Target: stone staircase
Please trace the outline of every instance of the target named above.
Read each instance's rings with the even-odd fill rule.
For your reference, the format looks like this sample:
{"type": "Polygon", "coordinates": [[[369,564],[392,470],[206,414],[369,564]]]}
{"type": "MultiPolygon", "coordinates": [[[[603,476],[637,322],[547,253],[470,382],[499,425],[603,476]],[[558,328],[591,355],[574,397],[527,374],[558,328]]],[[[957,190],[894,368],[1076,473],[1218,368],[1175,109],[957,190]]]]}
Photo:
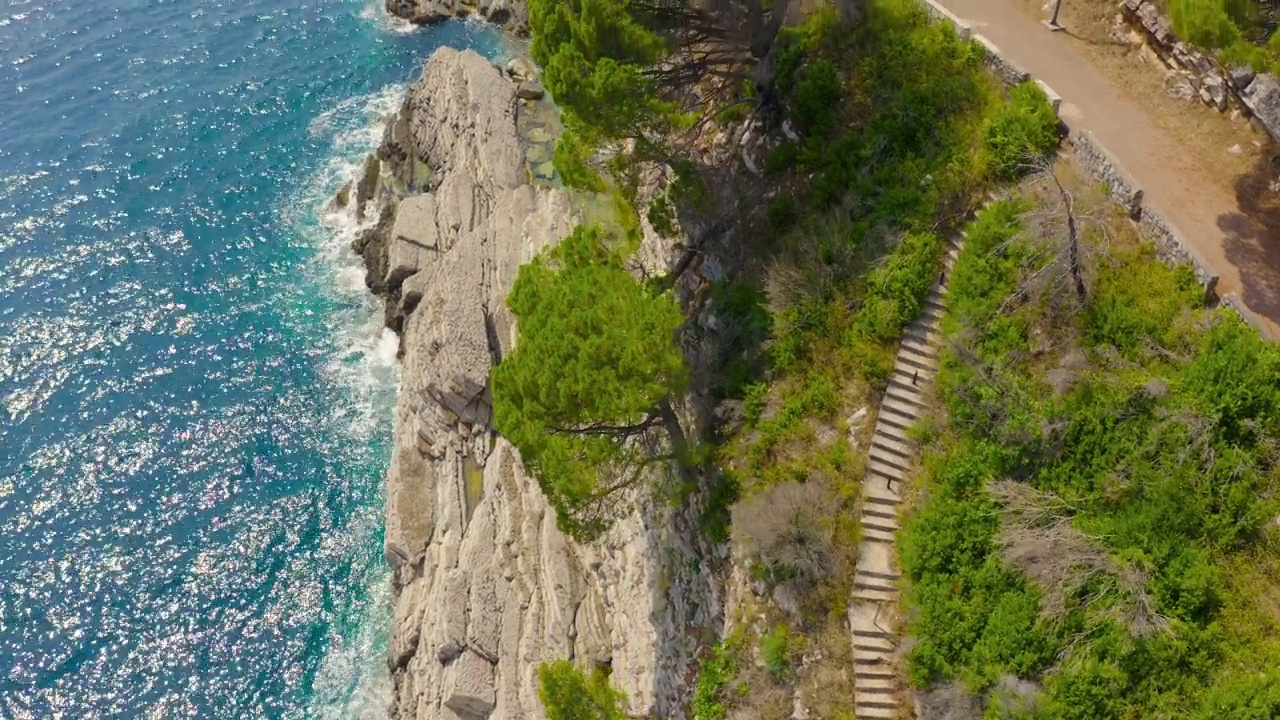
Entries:
{"type": "Polygon", "coordinates": [[[905,331],[889,386],[884,394],[869,453],[862,491],[861,537],[849,611],[854,657],[855,693],[855,717],[861,720],[896,718],[903,716],[902,687],[894,662],[895,640],[893,621],[898,615],[899,575],[894,544],[899,524],[899,506],[903,482],[916,465],[917,448],[907,436],[907,430],[925,410],[922,394],[931,386],[938,366],[939,323],[943,314],[946,285],[960,247],[958,238],[947,246],[943,273],[927,297],[921,314],[905,331]]]}

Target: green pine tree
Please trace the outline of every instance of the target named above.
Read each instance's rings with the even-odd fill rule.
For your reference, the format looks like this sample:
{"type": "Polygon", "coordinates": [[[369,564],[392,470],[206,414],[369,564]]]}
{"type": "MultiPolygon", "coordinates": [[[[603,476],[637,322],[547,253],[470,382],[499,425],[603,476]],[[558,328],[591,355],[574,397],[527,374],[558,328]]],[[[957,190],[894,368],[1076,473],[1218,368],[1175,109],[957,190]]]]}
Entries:
{"type": "Polygon", "coordinates": [[[651,69],[669,54],[668,43],[643,23],[645,13],[636,11],[640,6],[625,0],[531,0],[529,8],[533,37],[531,53],[543,70],[543,81],[563,113],[564,131],[558,145],[555,159],[562,176],[577,187],[599,190],[604,183],[585,162],[591,150],[630,139],[629,155],[642,158],[659,154],[658,141],[681,118],[675,105],[662,99],[651,69]]]}
{"type": "Polygon", "coordinates": [[[495,425],[521,452],[522,460],[556,510],[559,527],[578,539],[589,539],[602,532],[619,513],[624,490],[639,481],[643,469],[654,462],[684,457],[685,440],[669,399],[681,390],[687,377],[676,338],[684,316],[670,292],[659,293],[638,282],[625,268],[622,254],[608,247],[600,228],[579,226],[552,251],[542,255],[522,267],[507,301],[518,322],[520,337],[516,349],[493,370],[495,425]],[[655,431],[667,432],[673,451],[660,450],[655,431]]]}

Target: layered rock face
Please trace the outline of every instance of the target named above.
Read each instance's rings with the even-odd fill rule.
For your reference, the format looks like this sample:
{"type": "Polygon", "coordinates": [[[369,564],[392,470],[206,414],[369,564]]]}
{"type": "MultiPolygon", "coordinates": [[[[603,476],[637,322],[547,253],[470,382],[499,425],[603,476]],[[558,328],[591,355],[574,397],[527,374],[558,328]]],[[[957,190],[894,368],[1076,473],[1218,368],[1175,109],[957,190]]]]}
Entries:
{"type": "Polygon", "coordinates": [[[528,28],[528,18],[525,0],[385,0],[385,8],[391,14],[418,24],[433,24],[452,18],[476,15],[495,24],[506,25],[510,30],[521,33],[526,32],[528,28]]]}
{"type": "Polygon", "coordinates": [[[532,184],[516,122],[530,101],[517,99],[517,86],[476,53],[441,49],[429,60],[357,188],[357,204],[380,219],[358,244],[369,269],[369,285],[388,296],[388,322],[401,331],[402,369],[387,497],[386,557],[394,570],[395,607],[389,660],[396,685],[392,717],[460,720],[540,718],[536,672],[540,662],[568,658],[611,665],[613,682],[630,696],[633,714],[679,717],[696,667],[700,628],[717,627],[721,620],[714,582],[699,569],[696,526],[661,502],[639,501],[641,511],[622,522],[602,546],[578,547],[561,534],[535,480],[524,473],[517,450],[491,430],[490,369],[516,342],[514,323],[504,301],[521,264],[570,231],[572,214],[564,191],[532,184]]]}

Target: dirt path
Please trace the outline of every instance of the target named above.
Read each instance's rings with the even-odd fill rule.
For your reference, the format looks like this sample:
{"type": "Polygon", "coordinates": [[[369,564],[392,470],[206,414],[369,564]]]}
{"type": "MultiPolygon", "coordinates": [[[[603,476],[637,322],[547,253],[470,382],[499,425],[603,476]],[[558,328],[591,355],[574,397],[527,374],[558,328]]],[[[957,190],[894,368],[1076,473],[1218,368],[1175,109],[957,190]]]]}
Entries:
{"type": "Polygon", "coordinates": [[[1145,203],[1160,210],[1220,276],[1218,293],[1235,293],[1268,324],[1274,337],[1280,337],[1280,193],[1267,186],[1277,175],[1263,157],[1254,169],[1230,181],[1202,166],[1194,150],[1185,147],[1139,102],[1094,65],[1082,41],[1066,33],[1052,33],[1025,12],[1023,0],[939,0],[948,10],[972,23],[974,30],[994,42],[1005,56],[1054,89],[1063,98],[1062,117],[1072,127],[1090,130],[1133,176],[1145,193],[1145,203]]]}

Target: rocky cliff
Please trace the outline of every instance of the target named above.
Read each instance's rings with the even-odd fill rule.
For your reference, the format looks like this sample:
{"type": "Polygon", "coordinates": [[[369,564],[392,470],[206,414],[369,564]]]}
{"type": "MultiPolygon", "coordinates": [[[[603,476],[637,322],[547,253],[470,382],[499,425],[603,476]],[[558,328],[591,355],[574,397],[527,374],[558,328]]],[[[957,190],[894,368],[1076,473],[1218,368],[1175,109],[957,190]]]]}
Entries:
{"type": "Polygon", "coordinates": [[[621,523],[602,546],[578,547],[561,534],[535,480],[524,473],[517,451],[491,428],[490,369],[517,339],[504,299],[522,263],[566,233],[573,218],[568,196],[530,173],[521,117],[543,106],[517,96],[517,85],[476,53],[441,49],[428,61],[356,187],[353,211],[378,219],[356,244],[366,261],[369,285],[388,299],[388,322],[401,333],[402,371],[387,492],[386,558],[394,570],[395,606],[389,660],[395,683],[393,718],[521,719],[543,717],[536,693],[536,669],[542,661],[569,658],[609,665],[615,684],[629,695],[633,714],[680,718],[696,667],[702,628],[719,627],[719,602],[713,581],[702,571],[694,526],[664,503],[638,498],[639,512],[621,523]]]}
{"type": "Polygon", "coordinates": [[[525,0],[385,0],[386,10],[391,14],[417,24],[431,24],[458,17],[478,16],[497,25],[504,25],[511,31],[523,34],[528,31],[528,18],[525,0]]]}

